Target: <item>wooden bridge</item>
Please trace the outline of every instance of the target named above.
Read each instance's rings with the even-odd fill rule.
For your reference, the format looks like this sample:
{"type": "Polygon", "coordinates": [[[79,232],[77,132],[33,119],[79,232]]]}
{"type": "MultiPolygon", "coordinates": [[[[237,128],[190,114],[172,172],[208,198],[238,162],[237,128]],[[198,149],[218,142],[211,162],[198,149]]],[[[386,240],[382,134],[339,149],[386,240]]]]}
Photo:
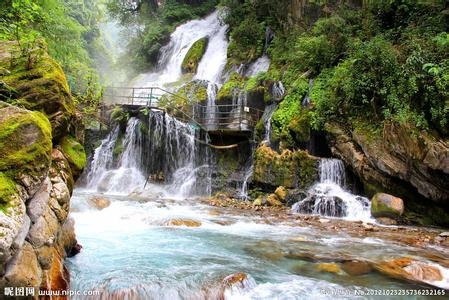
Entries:
{"type": "Polygon", "coordinates": [[[188,99],[161,88],[157,87],[107,87],[103,94],[103,104],[112,105],[118,105],[126,107],[146,107],[153,110],[161,110],[182,121],[193,124],[199,127],[203,130],[211,134],[216,133],[238,135],[238,134],[247,135],[253,132],[256,125],[263,113],[261,110],[247,106],[243,103],[212,105],[204,105],[194,98],[188,99]],[[189,105],[182,107],[178,107],[170,103],[167,99],[178,100],[182,103],[189,103],[189,105]],[[184,107],[189,107],[188,111],[184,107]]]}

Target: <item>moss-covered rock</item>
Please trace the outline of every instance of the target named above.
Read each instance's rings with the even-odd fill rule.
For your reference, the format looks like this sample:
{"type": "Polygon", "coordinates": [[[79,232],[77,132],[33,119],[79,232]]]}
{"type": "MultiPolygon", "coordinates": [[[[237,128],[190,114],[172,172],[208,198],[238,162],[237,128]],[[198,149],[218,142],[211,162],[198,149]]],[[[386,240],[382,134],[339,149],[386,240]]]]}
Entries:
{"type": "Polygon", "coordinates": [[[209,38],[205,37],[194,42],[194,43],[189,50],[184,58],[184,59],[181,66],[183,74],[184,73],[196,73],[197,71],[198,66],[207,48],[208,43],[208,39],[209,38]]]}
{"type": "Polygon", "coordinates": [[[62,152],[68,161],[70,165],[74,178],[79,177],[86,163],[86,154],[83,147],[73,136],[67,136],[63,138],[61,144],[62,152]]]}
{"type": "Polygon", "coordinates": [[[300,150],[296,151],[285,150],[280,154],[275,151],[266,145],[263,145],[256,149],[255,156],[255,164],[254,169],[253,182],[259,185],[273,187],[283,186],[287,188],[306,188],[313,184],[318,178],[318,173],[317,169],[318,159],[310,155],[305,151],[300,150]]]}
{"type": "Polygon", "coordinates": [[[245,82],[244,78],[240,76],[237,72],[233,72],[235,73],[232,73],[229,79],[220,89],[217,94],[217,103],[224,104],[224,103],[232,101],[235,92],[244,88],[244,84],[245,82]]]}
{"type": "Polygon", "coordinates": [[[45,51],[36,55],[36,59],[31,69],[27,69],[24,59],[17,59],[16,63],[11,66],[10,59],[11,52],[15,51],[16,44],[9,42],[1,42],[0,49],[4,55],[0,56],[0,67],[8,70],[8,73],[1,78],[5,83],[15,91],[15,95],[7,100],[10,103],[30,110],[41,111],[47,116],[51,123],[53,133],[52,134],[53,138],[56,142],[70,132],[74,132],[75,130],[72,122],[75,117],[75,108],[71,96],[68,84],[64,72],[58,63],[47,55],[45,51]]]}
{"type": "MultiPolygon", "coordinates": [[[[207,82],[202,80],[193,80],[185,84],[178,88],[176,92],[172,94],[166,94],[162,96],[159,100],[159,106],[164,107],[171,113],[173,113],[176,117],[180,110],[186,113],[191,114],[193,105],[199,103],[205,104],[207,100],[207,82]]],[[[178,116],[182,118],[186,117],[181,114],[178,116]]]]}
{"type": "Polygon", "coordinates": [[[374,217],[379,218],[377,217],[399,218],[404,212],[404,204],[402,199],[388,194],[382,193],[377,193],[371,200],[371,213],[374,217]]]}
{"type": "MultiPolygon", "coordinates": [[[[51,161],[52,139],[51,125],[46,117],[41,112],[33,112],[8,105],[3,104],[0,110],[0,171],[3,175],[1,180],[2,184],[1,188],[3,196],[10,195],[13,190],[13,183],[20,183],[31,195],[35,190],[34,181],[40,181],[39,178],[43,177],[47,172],[51,161]]],[[[9,198],[2,198],[2,202],[7,202],[9,198]]]]}
{"type": "Polygon", "coordinates": [[[0,211],[1,211],[6,214],[7,208],[10,207],[10,200],[13,195],[17,193],[17,190],[16,183],[4,173],[0,171],[0,211]]]}

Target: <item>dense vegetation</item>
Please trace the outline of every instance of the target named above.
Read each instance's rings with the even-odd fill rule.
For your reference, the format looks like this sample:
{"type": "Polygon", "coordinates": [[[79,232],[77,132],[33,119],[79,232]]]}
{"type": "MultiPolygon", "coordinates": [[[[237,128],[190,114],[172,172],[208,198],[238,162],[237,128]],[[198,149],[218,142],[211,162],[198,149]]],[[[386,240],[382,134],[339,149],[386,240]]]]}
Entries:
{"type": "Polygon", "coordinates": [[[320,11],[314,15],[304,16],[299,21],[292,23],[289,18],[289,1],[270,2],[261,0],[251,1],[224,0],[223,4],[231,9],[225,20],[231,27],[228,54],[235,64],[251,61],[260,56],[264,43],[264,33],[267,25],[276,31],[276,36],[268,51],[272,61],[268,74],[263,75],[265,79],[282,80],[287,89],[287,96],[273,117],[274,132],[288,145],[294,145],[298,140],[298,135],[307,123],[315,129],[320,129],[329,121],[343,122],[351,126],[361,122],[373,124],[374,129],[379,128],[383,121],[390,120],[410,124],[419,129],[428,130],[443,136],[449,136],[449,9],[443,1],[367,1],[364,6],[349,6],[355,1],[344,1],[332,6],[332,1],[309,1],[309,11],[320,11]],[[312,109],[301,108],[301,102],[307,91],[308,81],[312,78],[316,78],[311,92],[312,109]]]}
{"type": "MultiPolygon", "coordinates": [[[[386,119],[409,124],[416,128],[431,131],[442,136],[449,136],[449,9],[444,1],[393,0],[389,1],[321,1],[213,0],[167,0],[162,2],[153,0],[106,0],[106,11],[122,25],[128,38],[126,50],[119,61],[119,67],[131,67],[136,73],[155,67],[160,49],[168,40],[175,27],[184,21],[205,15],[217,5],[227,7],[222,20],[229,25],[228,68],[253,61],[267,51],[272,63],[268,72],[258,76],[258,81],[282,80],[287,89],[287,95],[273,117],[275,136],[290,146],[296,145],[310,128],[322,129],[325,123],[339,121],[351,126],[365,122],[371,123],[376,131],[386,119]],[[308,90],[309,79],[314,79],[311,93],[312,107],[303,108],[301,102],[308,90]],[[266,31],[268,27],[276,33],[274,39],[266,50],[266,31]]],[[[99,27],[102,16],[102,1],[88,0],[5,0],[0,5],[0,40],[18,40],[24,57],[40,44],[36,41],[45,40],[50,54],[62,64],[79,102],[90,103],[99,93],[97,74],[93,69],[109,59],[99,27]]],[[[31,54],[28,63],[33,64],[31,54]]]]}
{"type": "Polygon", "coordinates": [[[102,10],[98,1],[94,0],[5,0],[0,3],[0,40],[14,40],[18,42],[19,53],[13,58],[12,64],[20,62],[23,57],[27,57],[26,68],[30,70],[40,54],[40,49],[48,47],[48,53],[61,64],[65,72],[75,100],[79,108],[88,114],[93,112],[98,101],[101,90],[99,83],[99,65],[111,60],[104,45],[99,26],[102,18],[102,10]]]}

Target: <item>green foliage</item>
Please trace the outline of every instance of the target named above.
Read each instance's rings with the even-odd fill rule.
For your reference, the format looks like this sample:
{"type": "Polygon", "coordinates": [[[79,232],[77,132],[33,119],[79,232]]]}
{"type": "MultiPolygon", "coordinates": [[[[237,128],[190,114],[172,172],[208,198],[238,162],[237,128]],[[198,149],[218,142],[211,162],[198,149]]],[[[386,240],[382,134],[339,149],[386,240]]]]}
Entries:
{"type": "Polygon", "coordinates": [[[230,38],[230,43],[228,47],[227,54],[229,59],[228,64],[238,65],[242,63],[248,63],[262,55],[263,47],[264,47],[265,27],[263,23],[258,23],[256,18],[244,18],[246,19],[231,31],[230,38]]]}
{"type": "Polygon", "coordinates": [[[296,117],[300,115],[302,111],[301,104],[302,100],[306,93],[308,88],[308,83],[306,79],[303,78],[297,82],[295,87],[284,99],[274,113],[271,120],[272,124],[273,133],[275,138],[281,138],[285,142],[287,146],[294,146],[294,139],[289,125],[296,117]]]}
{"type": "Polygon", "coordinates": [[[75,82],[77,86],[76,89],[77,93],[73,93],[73,99],[76,106],[79,111],[81,111],[84,117],[84,121],[86,125],[95,123],[97,119],[96,114],[97,116],[98,107],[103,94],[103,87],[99,84],[100,80],[99,75],[90,68],[82,66],[77,70],[75,82]]]}
{"type": "MultiPolygon", "coordinates": [[[[100,79],[98,73],[94,68],[98,65],[94,58],[97,52],[107,52],[102,41],[99,28],[102,13],[99,2],[95,0],[6,0],[0,4],[1,11],[0,16],[0,40],[13,40],[17,41],[19,52],[12,56],[11,64],[22,62],[24,57],[26,69],[30,70],[42,54],[48,49],[48,53],[60,63],[64,70],[72,92],[76,97],[75,101],[80,111],[86,115],[86,121],[91,122],[101,89],[99,85],[100,79]]],[[[102,59],[108,55],[101,55],[102,59]]]]}
{"type": "Polygon", "coordinates": [[[111,114],[110,118],[115,122],[121,124],[125,123],[129,120],[130,114],[129,116],[129,112],[125,111],[120,107],[122,106],[115,106],[112,111],[111,114]]]}
{"type": "MultiPolygon", "coordinates": [[[[324,124],[329,121],[343,122],[355,126],[357,119],[369,120],[380,128],[385,120],[391,120],[402,123],[410,123],[421,129],[436,130],[440,135],[449,136],[449,100],[448,65],[449,51],[448,20],[443,11],[445,7],[441,2],[385,1],[369,1],[367,7],[358,9],[340,4],[327,12],[327,16],[319,18],[310,28],[299,23],[285,31],[279,29],[268,50],[271,60],[269,76],[277,80],[282,80],[287,91],[287,95],[273,116],[272,122],[275,135],[287,145],[294,146],[303,139],[311,126],[316,129],[322,129],[324,124]],[[306,114],[301,110],[300,104],[304,95],[304,90],[299,88],[306,77],[316,77],[315,84],[311,93],[312,107],[306,114]]],[[[231,26],[237,26],[237,20],[252,19],[253,16],[232,12],[228,19],[231,26]]],[[[259,22],[272,22],[269,13],[264,18],[256,17],[259,22]]],[[[245,7],[246,2],[238,7],[245,7]]]]}

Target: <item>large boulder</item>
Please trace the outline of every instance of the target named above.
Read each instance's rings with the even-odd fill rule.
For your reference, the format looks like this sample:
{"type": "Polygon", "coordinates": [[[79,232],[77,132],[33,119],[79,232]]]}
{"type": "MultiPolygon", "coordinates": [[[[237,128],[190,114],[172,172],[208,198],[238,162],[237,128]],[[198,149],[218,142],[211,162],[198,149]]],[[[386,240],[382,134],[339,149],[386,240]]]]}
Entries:
{"type": "Polygon", "coordinates": [[[443,280],[443,276],[440,269],[437,265],[419,261],[413,259],[408,257],[400,257],[402,258],[393,259],[388,261],[384,261],[374,264],[373,266],[375,270],[381,273],[394,278],[399,279],[421,283],[428,283],[433,284],[433,282],[437,282],[443,280]]]}
{"type": "Polygon", "coordinates": [[[196,73],[197,71],[198,66],[207,48],[208,43],[208,39],[209,38],[205,37],[194,42],[184,58],[184,59],[181,66],[183,74],[184,73],[196,73]]]}
{"type": "Polygon", "coordinates": [[[371,213],[373,217],[378,218],[384,217],[389,218],[399,218],[404,212],[404,204],[402,199],[385,193],[376,193],[371,200],[371,213]]]}
{"type": "Polygon", "coordinates": [[[42,49],[35,48],[36,60],[30,65],[24,65],[24,58],[16,58],[11,65],[11,53],[18,45],[14,42],[0,42],[0,70],[4,69],[0,86],[0,98],[8,102],[0,102],[0,285],[0,289],[7,286],[37,287],[42,289],[51,288],[68,289],[68,273],[63,264],[64,257],[74,253],[73,248],[78,248],[73,230],[73,222],[66,222],[70,205],[70,198],[74,183],[74,179],[82,170],[85,160],[83,148],[80,143],[83,137],[79,120],[76,116],[74,107],[65,76],[60,66],[45,53],[40,54],[42,49]],[[4,96],[5,86],[9,92],[4,96]]]}
{"type": "Polygon", "coordinates": [[[4,203],[9,195],[16,190],[13,182],[21,185],[26,193],[31,196],[36,192],[49,169],[51,158],[52,140],[52,136],[50,124],[47,118],[41,112],[33,112],[0,102],[0,172],[2,172],[4,185],[0,189],[4,194],[0,195],[4,203]]]}

